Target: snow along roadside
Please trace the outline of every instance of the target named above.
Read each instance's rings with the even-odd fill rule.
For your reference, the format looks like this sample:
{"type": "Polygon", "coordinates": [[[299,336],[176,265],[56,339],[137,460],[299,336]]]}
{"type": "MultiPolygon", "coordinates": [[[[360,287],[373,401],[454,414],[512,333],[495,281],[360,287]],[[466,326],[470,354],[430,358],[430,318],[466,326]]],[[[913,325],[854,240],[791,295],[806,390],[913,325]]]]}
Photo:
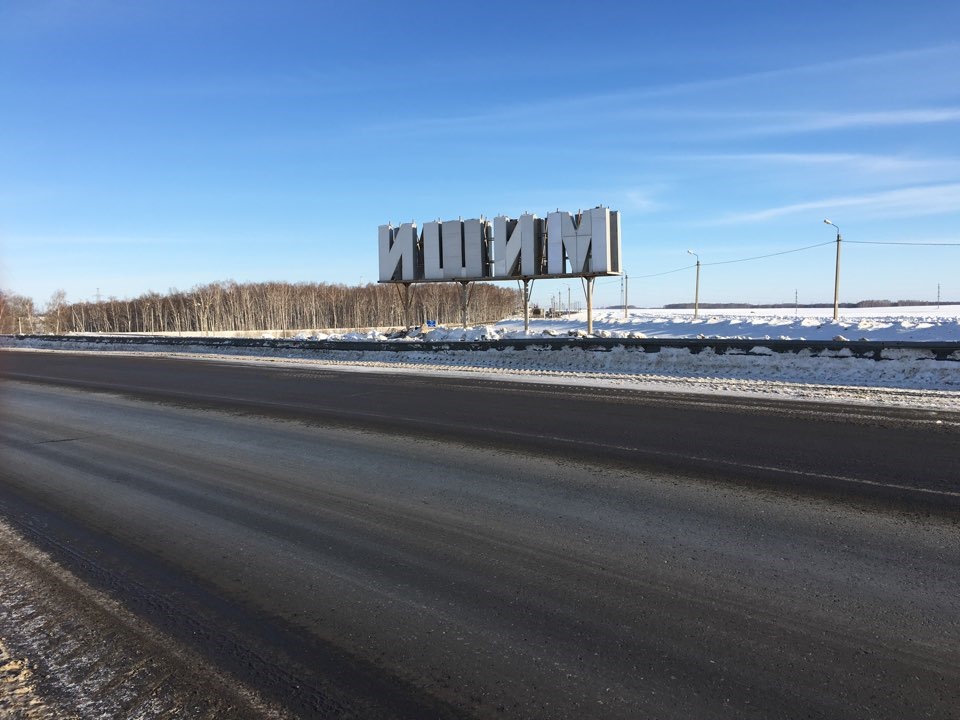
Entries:
{"type": "MultiPolygon", "coordinates": [[[[128,356],[163,356],[360,372],[381,372],[478,378],[493,381],[513,381],[594,387],[758,397],[909,407],[960,412],[960,360],[935,361],[927,351],[887,350],[882,360],[856,358],[843,351],[719,355],[708,351],[695,354],[681,348],[664,348],[655,354],[636,349],[617,348],[608,352],[591,352],[573,348],[552,351],[531,349],[474,351],[452,350],[437,352],[330,351],[262,348],[220,348],[213,354],[208,347],[153,347],[132,352],[128,349],[64,344],[63,350],[116,353],[128,356]]],[[[17,352],[41,351],[18,347],[17,352]]],[[[764,353],[761,342],[753,352],[764,353]]]]}

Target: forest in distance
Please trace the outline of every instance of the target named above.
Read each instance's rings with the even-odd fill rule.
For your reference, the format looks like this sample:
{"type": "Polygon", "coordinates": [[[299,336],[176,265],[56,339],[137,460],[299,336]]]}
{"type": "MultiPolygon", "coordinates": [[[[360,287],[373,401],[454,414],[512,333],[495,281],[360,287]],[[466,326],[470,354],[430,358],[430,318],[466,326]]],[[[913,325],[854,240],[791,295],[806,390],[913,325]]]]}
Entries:
{"type": "MultiPolygon", "coordinates": [[[[311,329],[359,329],[377,327],[401,327],[407,324],[402,296],[397,286],[386,284],[369,284],[358,286],[324,283],[257,282],[241,283],[229,280],[197,286],[187,291],[172,290],[165,294],[151,292],[132,299],[107,298],[98,301],[68,302],[64,291],[57,291],[43,307],[36,307],[33,299],[0,291],[0,334],[22,334],[84,332],[126,333],[237,332],[267,330],[284,332],[311,329]]],[[[422,325],[430,319],[442,324],[460,323],[461,318],[461,286],[457,283],[425,283],[411,286],[409,324],[422,325]]],[[[468,312],[471,323],[491,323],[520,312],[521,294],[519,290],[485,283],[471,283],[469,287],[468,312]]]]}
{"type": "MultiPolygon", "coordinates": [[[[68,302],[63,290],[55,292],[46,304],[38,307],[31,298],[0,290],[0,334],[57,334],[73,332],[136,333],[195,333],[320,330],[401,327],[407,324],[399,288],[386,283],[349,286],[343,284],[267,282],[240,283],[230,280],[197,286],[187,291],[172,290],[165,294],[150,292],[132,299],[105,298],[98,301],[68,302]]],[[[422,325],[431,319],[442,325],[457,324],[461,321],[461,286],[457,283],[422,283],[411,286],[409,325],[422,325]]],[[[522,313],[522,293],[517,289],[485,283],[471,283],[468,306],[470,324],[488,324],[522,313]]],[[[757,309],[832,308],[830,303],[802,304],[699,303],[700,310],[734,308],[757,309]]],[[[916,300],[865,300],[855,303],[841,303],[842,308],[932,306],[939,303],[916,300]]],[[[693,309],[693,303],[664,304],[663,309],[693,309]]],[[[531,316],[540,317],[544,311],[532,305],[531,316]]],[[[547,314],[556,314],[560,311],[547,309],[547,314]]]]}

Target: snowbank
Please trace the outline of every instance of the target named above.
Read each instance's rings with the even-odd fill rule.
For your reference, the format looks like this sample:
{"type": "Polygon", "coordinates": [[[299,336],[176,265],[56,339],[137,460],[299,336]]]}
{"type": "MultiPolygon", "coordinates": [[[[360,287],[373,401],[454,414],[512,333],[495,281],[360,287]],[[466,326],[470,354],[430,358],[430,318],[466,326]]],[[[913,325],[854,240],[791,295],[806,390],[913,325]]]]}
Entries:
{"type": "MultiPolygon", "coordinates": [[[[608,351],[588,351],[575,346],[553,351],[537,345],[522,349],[420,351],[416,345],[425,340],[448,342],[569,336],[585,333],[585,315],[531,322],[531,332],[524,335],[522,318],[469,328],[430,328],[391,337],[378,331],[341,333],[301,333],[300,339],[397,341],[408,344],[404,352],[349,349],[301,349],[287,345],[272,347],[236,347],[227,341],[215,347],[198,340],[196,345],[164,344],[161,339],[133,354],[149,353],[331,367],[346,371],[434,374],[440,373],[503,380],[728,394],[748,394],[835,401],[901,405],[960,411],[960,306],[950,306],[935,314],[935,308],[898,308],[895,316],[889,309],[846,311],[839,322],[810,310],[788,315],[749,310],[713,311],[695,321],[690,311],[632,310],[625,321],[622,311],[600,311],[595,314],[595,335],[616,337],[749,339],[758,342],[748,350],[730,350],[722,354],[711,349],[696,353],[684,348],[662,348],[657,352],[645,352],[642,347],[617,347],[608,351]],[[763,340],[833,340],[840,336],[852,340],[958,343],[958,349],[939,360],[927,349],[885,349],[879,359],[856,358],[848,348],[777,353],[764,346],[763,340]]],[[[130,353],[133,347],[66,342],[55,345],[62,350],[97,350],[130,353]]],[[[0,347],[51,349],[50,341],[2,339],[0,347]]]]}
{"type": "MultiPolygon", "coordinates": [[[[611,337],[688,338],[831,340],[839,336],[852,340],[944,342],[960,342],[960,306],[950,306],[939,309],[932,307],[910,308],[887,308],[844,310],[838,322],[832,320],[832,311],[801,309],[797,312],[740,309],[705,311],[695,320],[691,310],[630,310],[625,320],[622,311],[603,310],[594,313],[594,334],[611,337]]],[[[563,334],[586,330],[586,313],[578,313],[561,319],[537,320],[531,322],[530,334],[563,334]]],[[[510,319],[497,324],[493,329],[498,337],[523,337],[523,319],[510,319]]]]}

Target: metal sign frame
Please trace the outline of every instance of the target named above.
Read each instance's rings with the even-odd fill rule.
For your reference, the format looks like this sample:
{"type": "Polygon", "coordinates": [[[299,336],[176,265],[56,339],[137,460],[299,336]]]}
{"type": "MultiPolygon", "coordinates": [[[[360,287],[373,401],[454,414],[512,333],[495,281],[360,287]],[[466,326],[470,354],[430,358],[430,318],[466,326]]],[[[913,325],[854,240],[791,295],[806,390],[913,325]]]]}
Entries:
{"type": "Polygon", "coordinates": [[[379,226],[379,282],[403,286],[402,300],[409,325],[410,286],[417,283],[458,282],[462,284],[462,322],[467,327],[468,283],[480,281],[519,281],[523,283],[525,329],[529,329],[529,303],[532,281],[539,279],[584,279],[588,316],[587,331],[592,334],[592,296],[595,277],[622,275],[620,213],[601,206],[573,214],[556,210],[543,219],[527,212],[516,219],[498,215],[492,222],[482,217],[477,219],[427,222],[419,233],[416,222],[404,223],[396,227],[390,224],[379,226]]]}

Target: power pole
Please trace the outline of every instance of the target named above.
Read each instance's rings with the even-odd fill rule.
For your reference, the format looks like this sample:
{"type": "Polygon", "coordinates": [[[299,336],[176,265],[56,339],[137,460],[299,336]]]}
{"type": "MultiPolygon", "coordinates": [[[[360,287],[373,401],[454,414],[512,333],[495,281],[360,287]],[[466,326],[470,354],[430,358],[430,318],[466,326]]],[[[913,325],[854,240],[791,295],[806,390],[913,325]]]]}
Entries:
{"type": "Polygon", "coordinates": [[[624,320],[628,320],[628,307],[629,303],[628,298],[628,276],[624,274],[624,320]]]}
{"type": "Polygon", "coordinates": [[[687,250],[687,254],[693,255],[696,259],[696,277],[695,286],[694,319],[698,319],[699,309],[699,290],[700,268],[701,263],[698,254],[691,250],[687,250]]]}
{"type": "Polygon", "coordinates": [[[940,283],[938,283],[937,288],[937,308],[940,309],[941,299],[941,287],[940,283]]]}
{"type": "Polygon", "coordinates": [[[695,295],[694,318],[698,318],[699,308],[699,290],[700,268],[701,264],[698,257],[696,264],[696,274],[695,295]]]}
{"type": "Polygon", "coordinates": [[[839,294],[840,272],[841,235],[838,228],[836,239],[836,257],[835,280],[834,305],[833,319],[837,322],[839,311],[839,294]]]}
{"type": "Polygon", "coordinates": [[[840,264],[841,243],[842,239],[840,229],[835,223],[828,219],[824,219],[823,223],[835,227],[836,231],[836,254],[835,277],[834,304],[833,320],[838,321],[839,303],[840,264]]]}

